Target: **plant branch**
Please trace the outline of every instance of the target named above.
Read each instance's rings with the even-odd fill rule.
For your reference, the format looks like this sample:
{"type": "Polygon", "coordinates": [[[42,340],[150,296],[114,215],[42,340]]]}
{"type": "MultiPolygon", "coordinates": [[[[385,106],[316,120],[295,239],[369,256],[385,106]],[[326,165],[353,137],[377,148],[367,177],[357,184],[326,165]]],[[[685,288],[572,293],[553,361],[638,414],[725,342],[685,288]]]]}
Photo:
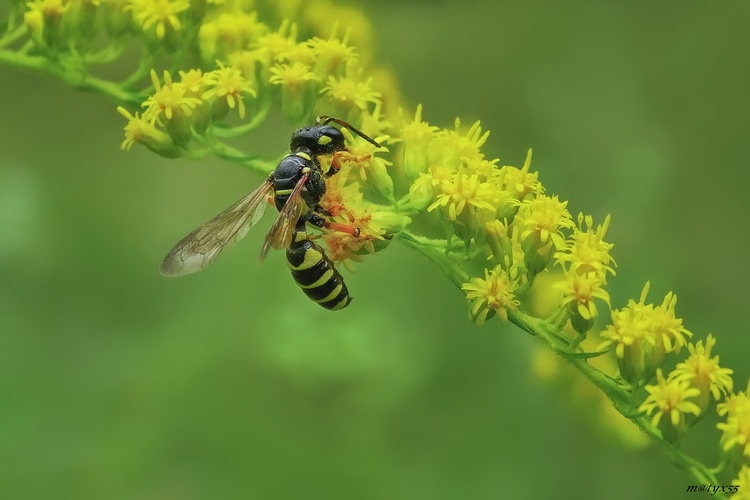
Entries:
{"type": "Polygon", "coordinates": [[[41,56],[31,56],[7,50],[0,50],[0,62],[6,63],[13,66],[38,71],[52,76],[66,83],[70,86],[77,89],[96,93],[107,96],[119,104],[140,105],[143,99],[141,93],[125,91],[120,85],[85,74],[78,72],[72,72],[68,69],[52,63],[47,59],[41,56]]]}

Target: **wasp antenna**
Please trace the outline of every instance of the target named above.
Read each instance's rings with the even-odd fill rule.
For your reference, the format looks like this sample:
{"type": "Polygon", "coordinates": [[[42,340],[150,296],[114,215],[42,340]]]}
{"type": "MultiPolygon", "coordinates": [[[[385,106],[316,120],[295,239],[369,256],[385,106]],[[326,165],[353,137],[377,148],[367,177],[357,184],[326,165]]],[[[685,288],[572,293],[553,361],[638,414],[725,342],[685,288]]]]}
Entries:
{"type": "Polygon", "coordinates": [[[370,137],[348,123],[340,119],[331,116],[323,115],[317,117],[316,122],[319,125],[325,125],[331,122],[335,123],[343,127],[348,129],[367,141],[368,142],[377,147],[381,147],[381,145],[370,137]]]}

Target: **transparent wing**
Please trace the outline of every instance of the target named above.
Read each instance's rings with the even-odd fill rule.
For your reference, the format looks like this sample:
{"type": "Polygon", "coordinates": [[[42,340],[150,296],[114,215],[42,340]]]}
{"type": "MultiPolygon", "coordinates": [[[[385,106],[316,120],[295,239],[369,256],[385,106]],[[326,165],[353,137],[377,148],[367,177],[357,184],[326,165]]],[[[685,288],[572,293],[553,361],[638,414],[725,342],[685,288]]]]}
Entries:
{"type": "Polygon", "coordinates": [[[308,174],[304,174],[297,183],[278,216],[272,227],[267,235],[258,261],[262,261],[271,247],[278,249],[286,248],[290,245],[296,224],[305,209],[305,202],[299,197],[308,179],[308,174]]]}
{"type": "Polygon", "coordinates": [[[273,182],[269,179],[255,190],[183,238],[165,257],[160,267],[161,274],[168,277],[190,274],[206,268],[212,263],[225,247],[243,238],[254,225],[262,218],[267,205],[266,200],[273,190],[273,182]]]}

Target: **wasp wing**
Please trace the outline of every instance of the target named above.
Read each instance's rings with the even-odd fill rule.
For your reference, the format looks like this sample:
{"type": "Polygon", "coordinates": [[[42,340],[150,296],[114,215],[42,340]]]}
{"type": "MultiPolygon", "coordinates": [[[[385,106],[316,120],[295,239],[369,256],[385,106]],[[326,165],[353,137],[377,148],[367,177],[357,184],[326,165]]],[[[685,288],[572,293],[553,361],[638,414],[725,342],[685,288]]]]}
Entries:
{"type": "Polygon", "coordinates": [[[304,173],[291,193],[266,237],[260,254],[259,261],[262,261],[271,247],[278,249],[286,248],[290,245],[294,230],[298,220],[303,213],[306,207],[306,203],[300,196],[310,174],[304,173]]]}
{"type": "Polygon", "coordinates": [[[269,179],[255,190],[183,238],[165,257],[160,267],[161,274],[169,277],[185,275],[199,271],[207,267],[212,263],[225,247],[243,238],[254,225],[262,218],[267,205],[266,200],[273,190],[273,182],[269,179]]]}

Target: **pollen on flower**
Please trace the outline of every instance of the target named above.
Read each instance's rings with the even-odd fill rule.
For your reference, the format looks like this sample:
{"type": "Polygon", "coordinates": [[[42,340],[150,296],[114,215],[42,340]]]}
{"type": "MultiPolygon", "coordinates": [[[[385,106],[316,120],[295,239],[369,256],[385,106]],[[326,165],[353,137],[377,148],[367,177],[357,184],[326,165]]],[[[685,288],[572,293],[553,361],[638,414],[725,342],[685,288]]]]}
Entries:
{"type": "Polygon", "coordinates": [[[277,64],[270,69],[271,75],[268,81],[272,84],[292,89],[301,87],[310,81],[314,81],[319,80],[319,77],[311,71],[310,67],[305,64],[298,62],[290,64],[277,64]]]}
{"type": "Polygon", "coordinates": [[[326,178],[326,191],[320,202],[321,206],[328,212],[335,216],[342,212],[346,213],[346,208],[347,204],[360,202],[363,196],[358,182],[349,182],[348,176],[348,172],[344,171],[326,178]]]}
{"type": "Polygon", "coordinates": [[[521,239],[526,240],[530,235],[543,246],[551,241],[558,248],[564,248],[565,241],[560,230],[570,228],[574,226],[567,208],[567,201],[560,201],[557,196],[550,197],[545,195],[540,195],[530,200],[524,200],[521,204],[515,220],[522,228],[521,239]]]}
{"type": "Polygon", "coordinates": [[[640,301],[629,300],[627,306],[620,310],[613,310],[611,314],[612,322],[600,335],[604,340],[598,349],[606,348],[613,344],[615,345],[615,352],[618,358],[624,359],[627,349],[629,357],[634,356],[633,350],[640,354],[648,345],[652,348],[657,345],[658,340],[651,327],[651,318],[653,314],[653,305],[644,303],[646,295],[642,295],[640,301]]]}
{"type": "Polygon", "coordinates": [[[436,195],[436,200],[428,209],[429,212],[439,207],[446,207],[448,216],[451,221],[455,221],[463,212],[467,206],[475,207],[478,209],[486,209],[494,215],[495,207],[486,199],[486,185],[480,181],[477,175],[467,175],[460,171],[450,177],[449,181],[444,181],[440,187],[440,192],[436,195]]]}
{"type": "Polygon", "coordinates": [[[450,182],[455,173],[453,169],[441,164],[434,164],[429,167],[428,172],[422,174],[416,182],[421,183],[433,190],[434,194],[439,194],[442,186],[444,182],[450,182]]]}
{"type": "Polygon", "coordinates": [[[244,94],[257,95],[249,82],[244,79],[239,69],[229,66],[225,66],[219,61],[219,69],[215,70],[208,74],[208,81],[212,87],[203,94],[203,99],[206,100],[210,99],[214,96],[225,100],[230,109],[234,109],[236,105],[239,111],[239,115],[242,119],[245,113],[244,94]]]}
{"type": "Polygon", "coordinates": [[[297,44],[297,24],[284,20],[276,32],[270,32],[258,37],[251,46],[256,49],[265,65],[269,65],[281,61],[284,55],[289,53],[297,44]]]}
{"type": "Polygon", "coordinates": [[[344,151],[337,152],[332,160],[336,163],[343,173],[357,172],[359,178],[371,186],[380,194],[389,199],[392,197],[393,183],[387,168],[393,163],[378,155],[389,152],[383,145],[390,140],[390,136],[378,136],[373,139],[381,146],[378,147],[346,129],[342,129],[342,133],[350,146],[344,151]]]}
{"type": "Polygon", "coordinates": [[[691,337],[692,333],[686,330],[682,325],[682,320],[676,317],[674,312],[675,298],[671,292],[667,294],[662,304],[657,306],[645,303],[650,283],[646,283],[639,301],[630,300],[624,309],[612,311],[612,324],[603,331],[601,336],[604,340],[599,348],[605,348],[614,345],[620,365],[621,373],[627,380],[634,382],[643,377],[647,379],[651,377],[655,368],[663,364],[667,353],[674,351],[686,343],[685,337],[691,337]]]}
{"type": "Polygon", "coordinates": [[[562,291],[562,303],[585,320],[591,320],[597,316],[597,311],[594,299],[599,299],[610,305],[610,299],[609,294],[602,288],[603,284],[602,280],[594,273],[580,274],[573,272],[568,272],[565,281],[556,283],[554,286],[562,291]]]}
{"type": "Polygon", "coordinates": [[[721,416],[727,415],[729,417],[744,413],[750,413],[750,399],[748,397],[746,392],[741,391],[738,393],[730,393],[722,403],[717,404],[717,413],[721,416]]]}
{"type": "Polygon", "coordinates": [[[134,115],[129,112],[124,108],[120,106],[116,110],[128,120],[128,122],[125,127],[125,139],[121,145],[121,149],[126,150],[130,150],[133,144],[137,142],[141,142],[154,132],[166,135],[155,128],[152,121],[145,119],[136,112],[134,115]]]}
{"type": "Polygon", "coordinates": [[[334,224],[323,236],[323,240],[330,251],[329,256],[333,262],[339,263],[353,272],[353,264],[349,261],[362,261],[361,252],[376,253],[375,242],[384,242],[386,231],[378,221],[384,219],[380,215],[378,206],[365,202],[358,182],[349,180],[350,170],[343,170],[336,175],[326,178],[326,191],[320,202],[321,207],[330,214],[333,219],[334,224]],[[343,227],[357,228],[359,232],[356,236],[350,232],[336,230],[343,227]]]}
{"type": "Polygon", "coordinates": [[[573,225],[566,207],[567,202],[560,202],[556,197],[550,197],[539,194],[536,198],[522,201],[512,223],[520,229],[520,238],[527,268],[531,275],[535,276],[548,266],[555,250],[564,247],[565,239],[562,230],[573,225]]]}
{"type": "Polygon", "coordinates": [[[352,247],[356,245],[354,237],[346,233],[335,231],[329,231],[322,235],[322,240],[326,248],[326,253],[331,260],[333,262],[343,266],[351,272],[356,272],[352,262],[361,262],[364,260],[362,256],[355,253],[352,247]]]}
{"type": "Polygon", "coordinates": [[[151,76],[155,91],[141,106],[147,108],[146,112],[158,119],[163,115],[168,120],[190,116],[194,108],[203,102],[199,97],[191,97],[186,95],[188,88],[183,82],[173,83],[170,75],[166,70],[164,73],[164,85],[161,84],[155,71],[151,70],[151,76]]]}
{"type": "Polygon", "coordinates": [[[719,355],[711,357],[711,351],[717,340],[709,334],[704,345],[702,340],[694,344],[688,343],[689,356],[684,362],[678,363],[673,373],[676,379],[688,381],[692,387],[698,388],[703,395],[710,392],[716,401],[732,391],[733,383],[731,376],[733,370],[719,366],[719,355]]]}
{"type": "Polygon", "coordinates": [[[129,150],[134,143],[139,143],[160,154],[167,157],[173,157],[177,156],[176,148],[171,138],[164,132],[156,128],[154,124],[154,119],[142,116],[137,113],[132,114],[122,107],[118,107],[117,111],[126,118],[128,122],[125,127],[125,138],[121,145],[122,150],[129,150]]]}
{"type": "Polygon", "coordinates": [[[693,334],[684,328],[682,319],[676,317],[675,312],[677,297],[674,293],[670,291],[666,295],[661,305],[654,308],[654,312],[652,318],[652,329],[657,338],[663,341],[665,352],[679,352],[680,348],[688,343],[685,337],[690,338],[693,334]]]}
{"type": "Polygon", "coordinates": [[[430,155],[436,158],[441,158],[442,163],[455,169],[457,169],[461,161],[470,161],[474,159],[481,159],[485,156],[480,152],[480,147],[484,144],[489,136],[489,131],[483,132],[479,121],[475,122],[465,133],[460,130],[460,119],[456,118],[453,130],[443,130],[436,134],[436,139],[433,143],[433,149],[430,155]]]}
{"type": "Polygon", "coordinates": [[[349,270],[354,271],[352,261],[359,262],[363,261],[362,251],[372,254],[376,251],[374,244],[377,241],[383,241],[385,232],[375,221],[373,215],[374,208],[363,202],[353,203],[348,202],[344,210],[338,214],[337,219],[342,225],[358,228],[360,233],[356,236],[347,232],[335,230],[328,231],[323,236],[323,240],[328,249],[328,254],[332,261],[341,264],[349,270]]]}
{"type": "MultiPolygon", "coordinates": [[[[468,172],[478,175],[483,182],[487,182],[495,185],[499,188],[504,186],[504,178],[497,166],[499,159],[488,160],[484,158],[475,157],[471,158],[465,157],[461,162],[468,172]]],[[[510,197],[510,192],[504,188],[503,189],[510,197]]]]}
{"type": "Polygon", "coordinates": [[[346,76],[344,77],[328,76],[325,86],[321,89],[321,93],[326,95],[330,100],[343,104],[349,104],[361,110],[366,110],[368,103],[374,103],[376,104],[380,102],[380,93],[372,89],[371,83],[371,79],[363,80],[346,76]]]}
{"type": "Polygon", "coordinates": [[[658,427],[662,417],[666,417],[671,425],[676,428],[684,423],[685,415],[690,413],[696,416],[700,415],[700,408],[691,400],[699,395],[699,390],[691,387],[686,381],[678,380],[671,376],[665,379],[660,368],[657,372],[657,384],[644,387],[649,394],[640,406],[638,411],[644,411],[649,415],[654,414],[651,424],[658,427]]]}
{"type": "Polygon", "coordinates": [[[361,201],[353,201],[349,203],[347,209],[351,218],[351,223],[356,227],[360,229],[360,233],[357,239],[358,248],[365,248],[368,253],[375,253],[374,242],[377,240],[384,240],[385,230],[380,226],[375,217],[376,211],[376,207],[361,201]]]}
{"type": "Polygon", "coordinates": [[[336,30],[334,29],[331,35],[328,39],[323,39],[316,36],[307,43],[317,57],[316,71],[322,75],[329,75],[336,72],[338,68],[347,66],[346,64],[356,61],[357,57],[356,49],[348,44],[348,39],[349,31],[347,31],[341,40],[336,37],[336,30]]]}
{"type": "Polygon", "coordinates": [[[203,73],[200,69],[192,69],[186,72],[184,71],[179,71],[180,79],[180,84],[186,89],[186,96],[199,98],[203,93],[205,88],[208,84],[208,75],[203,73]]]}
{"type": "Polygon", "coordinates": [[[610,254],[613,244],[603,241],[611,218],[607,216],[603,224],[593,228],[593,218],[579,213],[578,220],[578,227],[574,229],[569,241],[564,250],[556,253],[555,258],[560,265],[565,267],[565,263],[569,264],[571,269],[580,273],[595,272],[605,284],[607,272],[615,276],[614,268],[616,264],[610,254]],[[585,220],[586,229],[583,228],[585,220]]]}
{"type": "Polygon", "coordinates": [[[502,178],[505,186],[512,194],[515,199],[522,200],[528,195],[534,193],[542,194],[542,186],[538,179],[538,172],[529,173],[532,155],[532,150],[529,148],[523,167],[519,169],[513,166],[503,166],[500,170],[498,175],[502,178]]]}
{"type": "Polygon", "coordinates": [[[418,104],[413,120],[403,125],[400,130],[399,135],[400,141],[409,146],[420,147],[426,147],[433,139],[440,128],[431,125],[425,121],[422,121],[422,105],[418,104]]]}
{"type": "Polygon", "coordinates": [[[149,29],[154,26],[158,38],[164,38],[168,26],[176,31],[181,29],[181,22],[178,17],[178,14],[190,8],[190,2],[187,0],[129,0],[130,2],[127,8],[132,11],[134,18],[141,26],[144,31],[149,29]]]}
{"type": "Polygon", "coordinates": [[[508,321],[508,313],[517,310],[520,303],[514,296],[516,286],[505,271],[498,266],[491,270],[485,269],[485,278],[474,278],[461,286],[466,293],[466,297],[470,305],[471,314],[478,326],[482,324],[492,310],[504,320],[508,321]]]}
{"type": "Polygon", "coordinates": [[[736,396],[730,398],[724,406],[720,405],[716,408],[719,414],[725,413],[727,416],[727,421],[717,424],[717,428],[722,431],[721,443],[723,451],[727,452],[735,447],[746,457],[750,458],[750,400],[745,393],[741,393],[736,396]]]}

